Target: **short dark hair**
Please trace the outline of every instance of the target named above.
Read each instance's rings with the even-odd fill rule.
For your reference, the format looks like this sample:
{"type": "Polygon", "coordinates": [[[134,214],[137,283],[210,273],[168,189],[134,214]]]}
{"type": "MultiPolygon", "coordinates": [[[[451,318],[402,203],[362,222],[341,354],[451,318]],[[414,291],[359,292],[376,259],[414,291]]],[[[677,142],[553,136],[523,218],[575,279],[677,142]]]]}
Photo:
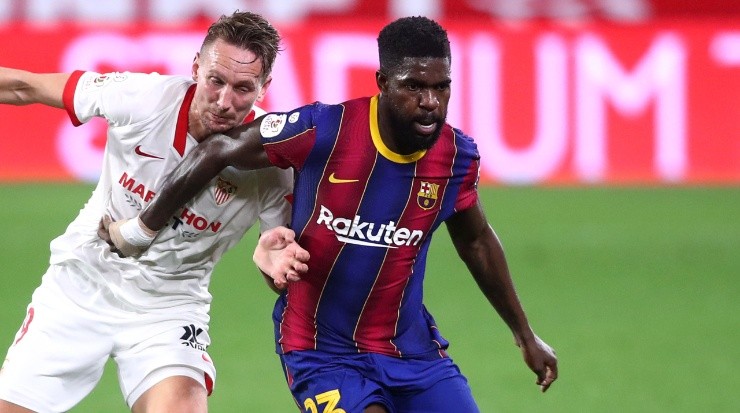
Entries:
{"type": "Polygon", "coordinates": [[[398,66],[405,57],[430,57],[451,58],[449,40],[446,32],[436,21],[420,16],[404,17],[396,20],[387,25],[381,30],[377,39],[378,45],[380,66],[381,70],[388,71],[398,66]]]}
{"type": "Polygon", "coordinates": [[[223,15],[214,23],[210,26],[201,48],[202,52],[219,38],[229,44],[252,51],[262,61],[262,70],[261,77],[263,81],[269,76],[278,53],[282,50],[280,46],[281,38],[277,30],[264,18],[257,14],[249,12],[241,12],[237,10],[231,15],[223,15]]]}

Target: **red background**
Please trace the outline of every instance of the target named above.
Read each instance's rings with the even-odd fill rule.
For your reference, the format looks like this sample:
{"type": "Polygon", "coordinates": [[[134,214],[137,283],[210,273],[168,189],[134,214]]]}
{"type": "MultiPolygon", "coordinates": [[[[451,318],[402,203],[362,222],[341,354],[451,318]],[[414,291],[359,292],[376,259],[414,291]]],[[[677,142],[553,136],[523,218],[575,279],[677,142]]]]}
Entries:
{"type": "MultiPolygon", "coordinates": [[[[651,18],[627,23],[607,20],[595,10],[592,18],[563,21],[546,18],[500,20],[461,6],[452,11],[451,1],[442,2],[446,14],[440,20],[449,32],[453,45],[453,96],[449,121],[478,140],[483,159],[482,174],[485,183],[566,184],[740,184],[740,23],[738,2],[705,1],[703,10],[694,10],[696,2],[654,0],[651,18]],[[579,89],[584,42],[594,41],[624,77],[605,80],[601,87],[639,102],[623,88],[640,85],[637,68],[646,61],[673,82],[669,88],[679,90],[681,112],[672,112],[666,124],[677,131],[670,142],[684,142],[672,149],[680,159],[668,175],[658,164],[659,112],[665,108],[656,102],[662,92],[648,91],[648,99],[631,112],[605,96],[600,107],[589,111],[603,117],[603,137],[577,134],[583,117],[579,89]],[[509,159],[511,166],[487,151],[497,130],[508,152],[531,150],[543,115],[538,107],[549,104],[554,110],[549,115],[560,122],[564,139],[556,150],[544,154],[552,163],[547,169],[535,158],[509,159]],[[538,74],[555,71],[537,58],[538,45],[549,39],[559,46],[548,48],[563,60],[563,73],[552,82],[565,90],[564,101],[556,101],[537,84],[538,74]],[[603,139],[606,151],[598,173],[584,173],[576,158],[580,140],[603,139]],[[672,46],[661,49],[684,57],[676,63],[658,67],[650,52],[667,37],[672,46]],[[496,50],[500,59],[496,71],[474,74],[476,68],[487,67],[491,50],[496,50]],[[482,39],[494,49],[473,47],[482,39]],[[500,89],[487,89],[493,81],[500,89]],[[492,95],[499,108],[490,105],[492,95]]],[[[0,25],[0,65],[38,72],[56,72],[77,69],[101,71],[153,71],[188,75],[190,63],[211,18],[193,17],[183,24],[160,24],[147,19],[146,1],[135,1],[139,11],[135,20],[113,25],[85,23],[71,19],[40,25],[28,17],[23,1],[12,10],[14,18],[0,25]],[[104,36],[119,39],[109,43],[104,36]]],[[[318,12],[298,21],[275,23],[284,38],[285,51],[278,57],[273,84],[262,106],[269,110],[284,110],[316,100],[331,102],[375,93],[373,72],[378,59],[373,43],[379,29],[387,22],[387,3],[360,0],[338,17],[318,12]],[[336,41],[353,35],[361,40],[353,47],[336,41]],[[337,65],[355,52],[361,62],[337,65]],[[339,77],[320,76],[337,72],[339,77]]],[[[100,161],[93,155],[101,150],[105,140],[103,123],[90,123],[73,131],[90,139],[79,152],[62,137],[70,122],[63,111],[40,106],[18,107],[0,105],[0,181],[65,180],[92,180],[100,161]]],[[[648,82],[648,87],[659,87],[660,77],[648,82]]]]}

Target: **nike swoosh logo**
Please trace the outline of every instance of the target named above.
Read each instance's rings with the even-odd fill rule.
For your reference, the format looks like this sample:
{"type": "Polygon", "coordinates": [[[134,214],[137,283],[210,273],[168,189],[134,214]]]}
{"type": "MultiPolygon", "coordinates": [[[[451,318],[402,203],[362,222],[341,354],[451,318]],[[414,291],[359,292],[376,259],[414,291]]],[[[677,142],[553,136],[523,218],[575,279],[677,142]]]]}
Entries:
{"type": "Polygon", "coordinates": [[[344,179],[336,178],[334,173],[332,173],[329,177],[329,182],[332,183],[338,184],[345,183],[350,183],[357,182],[360,180],[356,179],[344,179]]]}
{"type": "Polygon", "coordinates": [[[141,145],[137,145],[139,146],[136,146],[135,151],[136,154],[141,156],[146,157],[157,159],[164,159],[164,158],[154,155],[144,152],[141,149],[141,145]]]}

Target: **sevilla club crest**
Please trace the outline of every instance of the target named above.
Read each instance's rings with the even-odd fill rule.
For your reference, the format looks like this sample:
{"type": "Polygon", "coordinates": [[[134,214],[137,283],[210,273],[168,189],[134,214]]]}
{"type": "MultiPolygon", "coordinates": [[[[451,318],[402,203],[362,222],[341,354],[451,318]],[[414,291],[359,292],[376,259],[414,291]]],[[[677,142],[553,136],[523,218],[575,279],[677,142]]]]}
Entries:
{"type": "Polygon", "coordinates": [[[215,190],[215,200],[217,205],[222,205],[229,201],[237,190],[237,187],[219,176],[217,178],[217,182],[215,190]]]}

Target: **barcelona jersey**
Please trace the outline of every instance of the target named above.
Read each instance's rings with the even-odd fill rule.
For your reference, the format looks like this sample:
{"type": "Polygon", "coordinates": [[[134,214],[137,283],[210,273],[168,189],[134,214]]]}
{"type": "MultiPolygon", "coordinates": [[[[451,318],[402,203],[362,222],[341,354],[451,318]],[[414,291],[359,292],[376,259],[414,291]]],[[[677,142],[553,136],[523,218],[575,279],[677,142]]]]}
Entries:
{"type": "Polygon", "coordinates": [[[333,105],[317,102],[286,113],[272,113],[263,118],[260,126],[265,149],[272,163],[282,168],[293,167],[296,173],[292,222],[299,244],[311,254],[308,271],[299,282],[291,283],[278,299],[273,314],[278,353],[310,349],[334,353],[369,352],[401,357],[431,355],[444,356],[447,345],[422,302],[426,259],[433,232],[452,215],[477,204],[479,156],[475,142],[460,131],[444,124],[439,141],[430,149],[407,155],[394,153],[384,145],[377,126],[377,97],[356,99],[333,105]]]}

